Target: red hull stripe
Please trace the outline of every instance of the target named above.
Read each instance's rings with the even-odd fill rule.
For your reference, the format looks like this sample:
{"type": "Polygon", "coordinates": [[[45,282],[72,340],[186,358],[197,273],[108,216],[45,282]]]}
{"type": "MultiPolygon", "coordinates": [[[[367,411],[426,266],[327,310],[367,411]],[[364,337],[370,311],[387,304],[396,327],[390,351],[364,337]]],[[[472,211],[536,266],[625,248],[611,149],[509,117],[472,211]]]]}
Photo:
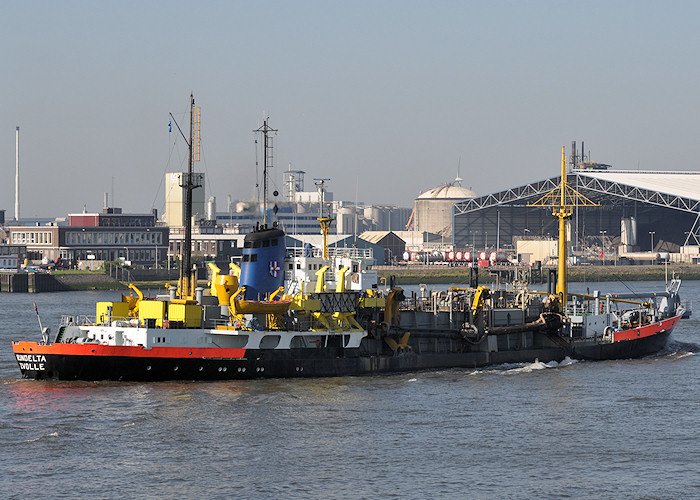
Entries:
{"type": "Polygon", "coordinates": [[[660,332],[673,329],[680,319],[680,315],[675,317],[656,323],[614,333],[614,341],[619,341],[632,340],[652,336],[660,332]]]}
{"type": "Polygon", "coordinates": [[[92,344],[69,344],[59,343],[48,345],[42,345],[35,342],[27,342],[21,341],[12,343],[14,354],[66,355],[99,356],[114,356],[148,358],[226,358],[241,359],[245,357],[246,349],[242,348],[194,347],[162,347],[144,348],[140,346],[115,346],[92,344]]]}

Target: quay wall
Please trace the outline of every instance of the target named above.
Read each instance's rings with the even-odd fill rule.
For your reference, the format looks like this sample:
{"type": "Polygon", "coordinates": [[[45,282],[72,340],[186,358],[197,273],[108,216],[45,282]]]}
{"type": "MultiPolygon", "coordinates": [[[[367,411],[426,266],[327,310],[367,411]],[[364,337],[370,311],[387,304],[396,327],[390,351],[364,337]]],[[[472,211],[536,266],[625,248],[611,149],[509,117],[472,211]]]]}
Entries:
{"type": "MultiPolygon", "coordinates": [[[[576,266],[568,269],[568,279],[572,282],[638,281],[665,281],[666,270],[664,265],[611,265],[609,266],[576,266]]],[[[469,283],[469,267],[453,267],[438,265],[378,266],[373,267],[378,271],[379,277],[388,280],[390,276],[395,275],[399,284],[440,283],[469,283]]],[[[675,272],[682,280],[700,280],[700,265],[674,263],[667,266],[669,280],[675,272]]],[[[479,282],[486,284],[496,282],[496,270],[488,268],[479,268],[479,282]]],[[[501,283],[510,281],[506,277],[513,276],[517,271],[519,266],[510,266],[512,270],[509,274],[504,266],[498,266],[499,279],[501,283]]],[[[530,282],[546,282],[549,267],[545,267],[540,272],[532,273],[530,282]]]]}
{"type": "MultiPolygon", "coordinates": [[[[134,270],[116,273],[114,277],[100,273],[73,274],[60,272],[51,274],[39,273],[18,273],[12,272],[0,273],[0,292],[23,293],[34,293],[79,290],[122,290],[128,288],[128,283],[143,284],[152,287],[158,288],[166,282],[176,282],[179,276],[177,270],[134,270]]],[[[202,269],[200,274],[206,277],[202,269]]]]}
{"type": "Polygon", "coordinates": [[[37,293],[76,290],[107,289],[121,289],[126,287],[115,279],[103,274],[76,274],[58,275],[38,273],[0,273],[0,292],[19,293],[37,293]]]}

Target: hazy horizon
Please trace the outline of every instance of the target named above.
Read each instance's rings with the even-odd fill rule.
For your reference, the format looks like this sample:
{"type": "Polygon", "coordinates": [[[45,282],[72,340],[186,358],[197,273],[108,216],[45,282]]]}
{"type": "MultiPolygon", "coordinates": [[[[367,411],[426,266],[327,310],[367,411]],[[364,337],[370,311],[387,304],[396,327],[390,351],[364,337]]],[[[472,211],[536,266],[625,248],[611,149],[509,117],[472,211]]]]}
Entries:
{"type": "Polygon", "coordinates": [[[221,211],[229,194],[235,199],[252,199],[256,192],[256,154],[254,132],[266,114],[278,132],[275,141],[272,189],[282,190],[282,172],[289,167],[306,171],[306,190],[313,188],[313,178],[327,178],[335,199],[411,207],[418,193],[456,179],[459,163],[463,186],[484,194],[558,175],[561,146],[583,141],[592,159],[620,169],[663,170],[699,170],[696,156],[698,128],[692,110],[697,108],[700,70],[697,66],[699,4],[692,2],[554,2],[310,2],[123,2],[113,3],[28,1],[3,4],[0,24],[5,96],[0,107],[1,155],[6,181],[0,190],[0,207],[11,221],[14,212],[15,127],[20,125],[21,217],[60,217],[87,209],[91,212],[102,210],[104,192],[115,193],[109,204],[131,212],[164,211],[164,173],[186,169],[186,147],[175,126],[168,132],[169,112],[182,121],[192,91],[201,110],[202,159],[194,168],[207,174],[206,196],[214,195],[221,211]]]}

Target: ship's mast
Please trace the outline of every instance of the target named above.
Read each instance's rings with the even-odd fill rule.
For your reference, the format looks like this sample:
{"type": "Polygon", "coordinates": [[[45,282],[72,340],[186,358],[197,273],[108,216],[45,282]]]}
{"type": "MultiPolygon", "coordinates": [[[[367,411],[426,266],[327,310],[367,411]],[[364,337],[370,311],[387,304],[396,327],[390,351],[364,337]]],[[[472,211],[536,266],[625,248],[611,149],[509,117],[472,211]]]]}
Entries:
{"type": "Polygon", "coordinates": [[[268,124],[269,116],[263,121],[263,125],[254,131],[256,133],[261,133],[263,136],[263,215],[263,227],[267,227],[268,191],[268,180],[267,169],[272,167],[272,163],[273,155],[272,156],[273,144],[272,137],[269,136],[271,132],[277,133],[278,129],[272,129],[268,124]]]}
{"type": "Polygon", "coordinates": [[[593,202],[568,185],[567,176],[565,147],[562,147],[561,170],[561,176],[560,185],[546,194],[534,203],[527,205],[538,207],[550,207],[553,211],[553,216],[559,219],[558,246],[558,277],[556,291],[561,302],[562,311],[567,305],[567,220],[572,216],[574,206],[600,206],[593,202]]]}
{"type": "Polygon", "coordinates": [[[323,237],[323,258],[327,260],[328,258],[328,244],[327,239],[331,223],[334,219],[328,213],[328,216],[324,216],[325,193],[325,182],[331,180],[328,178],[326,179],[314,179],[319,192],[319,216],[318,220],[320,224],[323,237]]]}
{"type": "Polygon", "coordinates": [[[182,298],[189,296],[189,286],[191,278],[191,240],[192,226],[191,222],[192,214],[192,196],[193,184],[192,180],[193,166],[193,141],[192,141],[194,126],[194,99],[191,93],[190,100],[190,132],[188,144],[188,169],[187,176],[183,183],[186,192],[185,209],[185,241],[184,245],[185,249],[183,267],[183,279],[181,285],[181,290],[182,298]]]}
{"type": "Polygon", "coordinates": [[[185,137],[176,120],[173,120],[180,131],[188,146],[188,171],[182,180],[180,186],[185,189],[185,223],[184,228],[185,232],[182,267],[181,271],[180,298],[186,298],[190,296],[194,290],[191,290],[192,268],[191,258],[192,224],[192,190],[201,186],[195,181],[193,173],[193,162],[199,161],[200,145],[200,127],[201,121],[200,108],[195,106],[195,101],[192,93],[190,96],[190,124],[189,139],[185,137]]]}
{"type": "Polygon", "coordinates": [[[574,205],[567,205],[566,200],[566,193],[568,185],[567,181],[566,160],[565,147],[562,145],[561,173],[560,194],[560,200],[559,207],[554,209],[553,215],[558,218],[559,222],[558,247],[558,276],[556,293],[560,295],[561,299],[562,307],[566,307],[567,301],[567,245],[566,222],[571,216],[573,212],[572,209],[574,205]]]}

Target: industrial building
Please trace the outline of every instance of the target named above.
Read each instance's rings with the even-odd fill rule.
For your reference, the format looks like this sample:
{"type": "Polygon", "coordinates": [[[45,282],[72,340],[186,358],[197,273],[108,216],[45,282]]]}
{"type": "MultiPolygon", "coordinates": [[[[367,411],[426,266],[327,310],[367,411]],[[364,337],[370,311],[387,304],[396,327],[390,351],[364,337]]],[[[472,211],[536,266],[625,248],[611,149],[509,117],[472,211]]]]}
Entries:
{"type": "MultiPolygon", "coordinates": [[[[570,186],[599,206],[576,208],[569,222],[569,240],[574,251],[583,252],[591,247],[623,257],[634,252],[667,252],[698,253],[700,205],[700,172],[642,171],[614,170],[608,165],[577,161],[574,145],[572,158],[569,162],[567,180],[570,186]]],[[[453,247],[475,250],[514,247],[517,241],[555,238],[557,234],[557,222],[552,216],[551,209],[529,206],[559,185],[561,176],[557,176],[489,194],[460,201],[453,205],[453,247]]]]}
{"type": "MultiPolygon", "coordinates": [[[[403,229],[411,213],[411,208],[385,205],[370,205],[334,200],[333,192],[326,190],[328,179],[314,179],[315,190],[304,191],[306,171],[288,169],[284,173],[284,180],[282,198],[278,200],[278,193],[273,192],[273,198],[268,202],[267,219],[275,221],[290,235],[320,234],[319,220],[320,207],[323,203],[324,212],[334,218],[330,233],[356,235],[368,230],[390,230],[403,229]]],[[[225,228],[221,234],[245,234],[254,229],[257,224],[261,223],[264,209],[262,200],[234,200],[229,196],[224,210],[216,211],[216,198],[210,195],[205,204],[204,183],[204,173],[196,173],[194,179],[200,188],[193,190],[193,228],[205,221],[225,228]]],[[[186,173],[166,173],[166,202],[165,223],[172,228],[182,227],[184,223],[184,190],[182,180],[186,173]]],[[[448,207],[446,220],[449,226],[451,212],[448,207]]],[[[173,240],[178,238],[174,235],[173,240]]]]}
{"type": "Polygon", "coordinates": [[[401,259],[406,249],[406,242],[399,236],[395,233],[391,231],[365,231],[357,238],[379,246],[384,250],[384,255],[383,259],[385,263],[393,263],[401,259]]]}
{"type": "MultiPolygon", "coordinates": [[[[183,186],[187,177],[187,173],[179,172],[165,173],[165,220],[168,226],[185,226],[185,204],[186,190],[183,186]]],[[[205,178],[204,173],[192,173],[192,181],[198,189],[192,189],[192,213],[195,221],[205,218],[205,193],[204,186],[205,178]]]]}
{"type": "MultiPolygon", "coordinates": [[[[368,206],[333,200],[333,193],[326,190],[326,179],[314,179],[315,191],[304,191],[304,171],[288,169],[285,174],[282,200],[277,198],[278,192],[273,192],[273,198],[267,205],[269,221],[275,221],[289,235],[288,243],[294,245],[302,241],[315,245],[321,230],[319,223],[320,206],[324,206],[324,213],[329,213],[334,220],[330,233],[334,235],[332,245],[347,245],[351,238],[354,246],[371,246],[379,252],[380,247],[354,237],[364,231],[379,228],[403,228],[412,209],[390,206],[368,206]]],[[[244,236],[262,222],[264,203],[260,200],[234,200],[229,196],[224,211],[217,211],[215,197],[209,196],[205,204],[204,173],[197,173],[192,175],[198,188],[193,190],[194,201],[191,250],[194,258],[224,263],[240,258],[244,236]]],[[[184,241],[184,207],[185,191],[182,186],[185,173],[166,173],[166,200],[165,223],[169,229],[169,240],[168,255],[171,260],[178,260],[184,241]]],[[[383,249],[380,255],[376,256],[377,261],[384,262],[383,249]]]]}
{"type": "Polygon", "coordinates": [[[165,261],[168,244],[168,228],[156,225],[156,214],[123,214],[119,208],[104,208],[102,213],[89,213],[69,214],[67,227],[51,223],[47,225],[14,225],[6,227],[9,244],[26,246],[26,257],[30,260],[43,260],[54,261],[59,258],[74,262],[82,260],[111,261],[122,258],[136,265],[153,266],[165,261]]]}

